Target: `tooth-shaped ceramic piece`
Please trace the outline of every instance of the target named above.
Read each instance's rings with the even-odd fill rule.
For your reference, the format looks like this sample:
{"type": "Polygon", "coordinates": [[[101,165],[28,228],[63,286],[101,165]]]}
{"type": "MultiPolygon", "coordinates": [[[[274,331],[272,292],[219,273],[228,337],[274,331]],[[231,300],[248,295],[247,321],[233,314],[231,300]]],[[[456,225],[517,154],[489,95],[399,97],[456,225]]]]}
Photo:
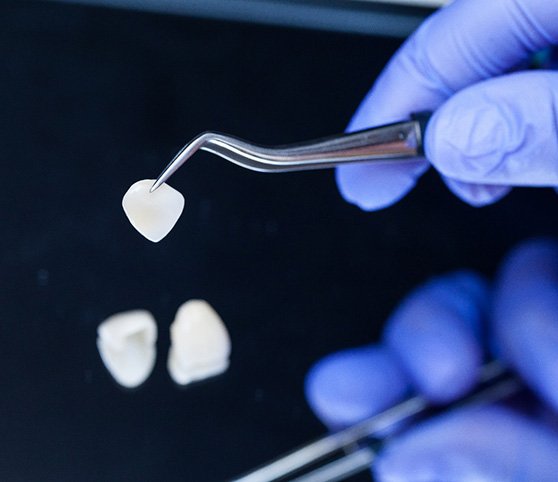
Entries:
{"type": "Polygon", "coordinates": [[[108,371],[119,384],[128,388],[133,388],[142,384],[149,376],[154,366],[156,358],[156,349],[155,344],[157,337],[157,329],[154,317],[146,310],[134,310],[113,315],[99,325],[98,330],[97,346],[102,360],[108,371]]]}
{"type": "Polygon", "coordinates": [[[123,198],[122,205],[126,215],[131,223],[144,237],[153,242],[158,242],[166,236],[173,228],[180,216],[183,210],[185,201],[181,193],[166,184],[162,184],[157,190],[151,193],[149,191],[155,180],[140,180],[133,184],[126,193],[123,198]]]}
{"type": "Polygon", "coordinates": [[[183,385],[220,374],[228,369],[231,346],[229,335],[222,320],[213,308],[206,302],[202,300],[192,300],[185,303],[180,307],[170,328],[171,344],[167,365],[171,377],[178,384],[183,385]]]}

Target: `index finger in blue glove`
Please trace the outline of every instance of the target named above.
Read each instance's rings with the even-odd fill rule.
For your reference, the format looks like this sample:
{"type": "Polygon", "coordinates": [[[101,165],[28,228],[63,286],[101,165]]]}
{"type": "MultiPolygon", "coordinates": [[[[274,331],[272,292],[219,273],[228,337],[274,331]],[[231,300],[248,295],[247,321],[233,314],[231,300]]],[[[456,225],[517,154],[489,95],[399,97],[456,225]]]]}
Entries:
{"type": "Polygon", "coordinates": [[[306,378],[305,389],[307,400],[314,412],[329,429],[337,430],[358,422],[391,406],[401,400],[409,389],[409,384],[396,359],[386,347],[374,345],[341,351],[328,356],[316,363],[309,372],[306,378]]]}
{"type": "MultiPolygon", "coordinates": [[[[439,11],[423,24],[395,55],[361,104],[349,126],[350,131],[403,119],[413,112],[435,109],[456,92],[479,81],[504,73],[534,52],[558,42],[558,3],[546,0],[460,0],[439,11]]],[[[401,166],[387,172],[383,166],[365,165],[345,166],[337,169],[337,182],[342,196],[366,210],[373,210],[392,204],[407,193],[427,167],[427,162],[401,166]]],[[[475,203],[475,194],[468,195],[466,187],[460,187],[464,198],[475,203]]]]}
{"type": "Polygon", "coordinates": [[[494,335],[495,351],[521,373],[523,379],[552,407],[558,411],[558,241],[546,239],[539,239],[522,244],[511,252],[503,264],[497,283],[495,293],[492,319],[494,335]]]}

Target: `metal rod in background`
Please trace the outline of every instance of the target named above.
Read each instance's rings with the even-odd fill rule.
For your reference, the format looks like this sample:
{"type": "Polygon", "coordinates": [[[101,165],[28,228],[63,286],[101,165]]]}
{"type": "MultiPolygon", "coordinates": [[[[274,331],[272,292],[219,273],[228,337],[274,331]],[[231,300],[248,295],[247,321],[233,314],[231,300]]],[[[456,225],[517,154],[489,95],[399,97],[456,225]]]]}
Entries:
{"type": "MultiPolygon", "coordinates": [[[[425,413],[431,406],[430,402],[421,396],[414,396],[390,408],[385,411],[337,433],[331,434],[316,440],[245,475],[235,479],[231,482],[271,482],[284,479],[286,477],[337,453],[382,432],[389,428],[425,413]]],[[[517,393],[523,388],[520,381],[506,372],[505,368],[496,361],[487,364],[482,367],[479,382],[480,387],[475,390],[471,395],[450,405],[446,409],[472,405],[492,403],[506,398],[517,393]]],[[[295,480],[299,482],[313,481],[302,476],[295,480]]],[[[345,467],[350,468],[351,458],[345,467]]]]}
{"type": "Polygon", "coordinates": [[[319,468],[308,474],[292,480],[291,482],[336,482],[344,480],[347,478],[370,468],[376,456],[375,451],[369,447],[364,447],[358,450],[319,468]]]}
{"type": "Polygon", "coordinates": [[[421,397],[415,396],[379,414],[339,432],[328,435],[304,446],[282,457],[231,482],[262,482],[278,480],[309,465],[317,462],[375,433],[387,428],[400,421],[422,412],[429,406],[428,402],[421,397]]]}

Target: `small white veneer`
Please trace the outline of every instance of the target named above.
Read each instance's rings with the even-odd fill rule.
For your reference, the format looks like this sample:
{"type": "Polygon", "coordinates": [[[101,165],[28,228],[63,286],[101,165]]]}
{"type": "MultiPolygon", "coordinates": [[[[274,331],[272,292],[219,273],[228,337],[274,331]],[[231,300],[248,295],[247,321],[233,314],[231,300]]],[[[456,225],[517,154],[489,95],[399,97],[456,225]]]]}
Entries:
{"type": "Polygon", "coordinates": [[[167,365],[171,378],[178,384],[183,385],[217,375],[228,369],[231,347],[230,337],[222,320],[216,312],[205,300],[190,300],[182,305],[177,312],[175,319],[170,328],[171,344],[167,365]]]}
{"type": "Polygon", "coordinates": [[[143,310],[134,310],[113,315],[99,325],[98,330],[97,346],[102,360],[108,371],[119,384],[128,388],[133,388],[142,384],[148,377],[152,371],[156,360],[156,349],[155,344],[157,337],[157,330],[156,323],[150,312],[143,310]]]}
{"type": "Polygon", "coordinates": [[[122,205],[126,215],[131,223],[144,237],[153,242],[158,242],[166,236],[173,228],[182,213],[185,202],[182,194],[167,184],[163,184],[153,193],[149,192],[155,180],[146,179],[134,183],[125,194],[122,201],[122,205]]]}

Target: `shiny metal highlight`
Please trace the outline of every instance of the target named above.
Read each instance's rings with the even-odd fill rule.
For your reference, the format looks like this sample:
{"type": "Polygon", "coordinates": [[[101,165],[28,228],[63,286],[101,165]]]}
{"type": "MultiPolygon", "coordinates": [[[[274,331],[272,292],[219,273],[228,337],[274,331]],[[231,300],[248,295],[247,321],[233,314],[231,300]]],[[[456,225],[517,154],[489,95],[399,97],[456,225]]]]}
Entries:
{"type": "Polygon", "coordinates": [[[242,167],[259,172],[289,172],[316,169],[332,168],[344,164],[362,162],[387,163],[416,161],[422,154],[422,141],[424,124],[416,120],[412,120],[369,129],[349,134],[344,134],[291,145],[276,147],[262,147],[228,135],[211,132],[207,132],[199,135],[183,147],[157,178],[151,189],[151,193],[169,179],[198,150],[208,151],[242,167]]]}

